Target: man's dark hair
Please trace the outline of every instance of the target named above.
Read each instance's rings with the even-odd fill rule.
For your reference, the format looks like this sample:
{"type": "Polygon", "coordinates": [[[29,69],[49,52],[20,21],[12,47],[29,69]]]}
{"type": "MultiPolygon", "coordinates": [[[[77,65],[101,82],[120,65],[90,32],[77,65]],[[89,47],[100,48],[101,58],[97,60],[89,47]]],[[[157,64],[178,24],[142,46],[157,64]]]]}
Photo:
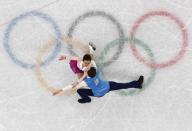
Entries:
{"type": "Polygon", "coordinates": [[[84,60],[91,61],[92,60],[91,55],[87,54],[86,53],[83,57],[83,62],[84,60]]]}
{"type": "Polygon", "coordinates": [[[95,67],[91,67],[88,71],[87,73],[89,77],[95,77],[96,75],[96,71],[95,67]]]}

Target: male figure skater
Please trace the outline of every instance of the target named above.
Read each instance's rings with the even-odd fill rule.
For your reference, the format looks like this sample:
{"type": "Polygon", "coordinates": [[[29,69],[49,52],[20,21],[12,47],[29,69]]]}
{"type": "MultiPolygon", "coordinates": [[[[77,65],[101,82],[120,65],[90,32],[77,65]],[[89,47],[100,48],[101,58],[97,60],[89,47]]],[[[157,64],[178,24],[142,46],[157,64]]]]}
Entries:
{"type": "MultiPolygon", "coordinates": [[[[99,71],[94,67],[90,67],[90,69],[84,73],[83,77],[85,77],[85,79],[76,83],[68,86],[73,86],[78,89],[77,92],[80,96],[82,98],[78,99],[79,104],[80,103],[86,103],[91,102],[91,100],[90,96],[97,97],[101,97],[105,95],[107,93],[111,91],[116,90],[132,88],[136,88],[141,89],[143,84],[144,78],[143,76],[140,76],[138,80],[133,81],[126,83],[121,83],[112,81],[108,81],[102,80],[99,76],[99,71]],[[81,87],[85,87],[83,86],[87,86],[91,89],[81,89],[81,87]]],[[[60,93],[61,92],[56,92],[52,94],[55,95],[56,95],[60,93]]],[[[64,91],[65,91],[65,88],[61,89],[64,91]]]]}

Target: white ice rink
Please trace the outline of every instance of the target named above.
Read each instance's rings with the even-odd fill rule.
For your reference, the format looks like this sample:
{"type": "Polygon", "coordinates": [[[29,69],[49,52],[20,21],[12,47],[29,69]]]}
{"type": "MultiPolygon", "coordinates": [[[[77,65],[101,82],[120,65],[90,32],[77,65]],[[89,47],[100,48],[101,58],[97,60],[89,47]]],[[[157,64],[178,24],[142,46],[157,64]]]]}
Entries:
{"type": "MultiPolygon", "coordinates": [[[[0,0],[0,109],[0,131],[192,131],[192,48],[191,44],[192,32],[192,0],[43,0],[39,1],[29,0],[0,0]],[[61,38],[69,36],[84,43],[91,41],[97,46],[95,56],[98,63],[102,54],[106,66],[103,67],[104,79],[122,82],[126,82],[137,79],[142,73],[145,77],[144,89],[139,92],[133,89],[121,91],[111,92],[100,98],[92,98],[92,102],[87,104],[79,104],[77,101],[79,97],[77,93],[71,96],[52,96],[50,92],[45,89],[45,86],[57,88],[61,88],[73,82],[77,79],[70,69],[68,61],[58,61],[59,54],[71,54],[67,47],[66,42],[62,42],[61,38]],[[48,59],[44,66],[38,67],[39,75],[33,66],[40,52],[39,49],[48,46],[53,37],[58,37],[57,41],[53,43],[55,47],[51,47],[47,53],[43,53],[43,60],[48,59]],[[134,54],[129,41],[131,31],[137,40],[131,44],[136,46],[137,52],[134,54]],[[144,58],[143,62],[134,56],[139,53],[144,58]],[[154,66],[147,65],[145,62],[151,63],[153,58],[154,66]],[[123,38],[126,40],[118,43],[119,38],[123,38]]],[[[83,52],[78,49],[72,49],[77,55],[82,56],[83,52]]]]}

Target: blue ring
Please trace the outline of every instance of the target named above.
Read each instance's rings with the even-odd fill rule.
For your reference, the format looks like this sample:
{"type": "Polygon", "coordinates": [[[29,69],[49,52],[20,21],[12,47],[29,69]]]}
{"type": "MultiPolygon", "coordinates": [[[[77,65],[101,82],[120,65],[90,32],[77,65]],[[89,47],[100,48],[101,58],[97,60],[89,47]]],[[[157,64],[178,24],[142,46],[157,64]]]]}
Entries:
{"type": "Polygon", "coordinates": [[[16,57],[13,53],[10,47],[9,40],[10,40],[10,36],[11,32],[20,20],[25,19],[27,17],[31,16],[35,16],[40,18],[44,20],[49,22],[53,28],[54,31],[56,35],[56,45],[54,49],[53,50],[52,54],[46,59],[45,60],[41,65],[42,66],[48,65],[57,55],[61,48],[61,43],[60,41],[62,38],[61,32],[58,26],[54,20],[49,16],[46,14],[41,13],[36,11],[32,11],[30,12],[29,12],[22,14],[17,17],[16,17],[12,20],[11,21],[6,30],[4,36],[4,43],[3,41],[4,47],[5,49],[8,54],[13,61],[13,62],[22,67],[25,68],[29,69],[34,68],[35,65],[34,64],[30,64],[23,62],[16,57]]]}

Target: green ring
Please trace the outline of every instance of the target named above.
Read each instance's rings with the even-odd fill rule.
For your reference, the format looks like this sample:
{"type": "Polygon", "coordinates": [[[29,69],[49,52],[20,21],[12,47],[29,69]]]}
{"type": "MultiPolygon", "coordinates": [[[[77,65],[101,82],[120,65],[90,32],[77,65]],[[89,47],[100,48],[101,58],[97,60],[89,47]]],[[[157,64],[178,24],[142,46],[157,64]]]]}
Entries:
{"type": "MultiPolygon", "coordinates": [[[[139,90],[138,89],[134,90],[123,90],[115,91],[119,94],[124,96],[133,95],[139,94],[139,93],[147,88],[154,79],[154,78],[156,74],[156,70],[155,68],[151,68],[150,75],[147,79],[145,83],[144,81],[143,88],[139,90]]],[[[98,65],[100,66],[98,66],[101,73],[101,77],[105,78],[104,77],[104,70],[103,72],[104,67],[103,60],[104,62],[104,57],[110,49],[119,44],[122,39],[116,39],[105,46],[103,51],[102,51],[100,56],[98,58],[98,65]]],[[[155,64],[154,55],[149,47],[143,42],[142,41],[135,38],[134,41],[134,43],[144,48],[147,53],[148,57],[149,55],[150,57],[151,62],[155,64]]],[[[124,41],[128,43],[130,43],[131,39],[129,38],[125,38],[124,41]]]]}

